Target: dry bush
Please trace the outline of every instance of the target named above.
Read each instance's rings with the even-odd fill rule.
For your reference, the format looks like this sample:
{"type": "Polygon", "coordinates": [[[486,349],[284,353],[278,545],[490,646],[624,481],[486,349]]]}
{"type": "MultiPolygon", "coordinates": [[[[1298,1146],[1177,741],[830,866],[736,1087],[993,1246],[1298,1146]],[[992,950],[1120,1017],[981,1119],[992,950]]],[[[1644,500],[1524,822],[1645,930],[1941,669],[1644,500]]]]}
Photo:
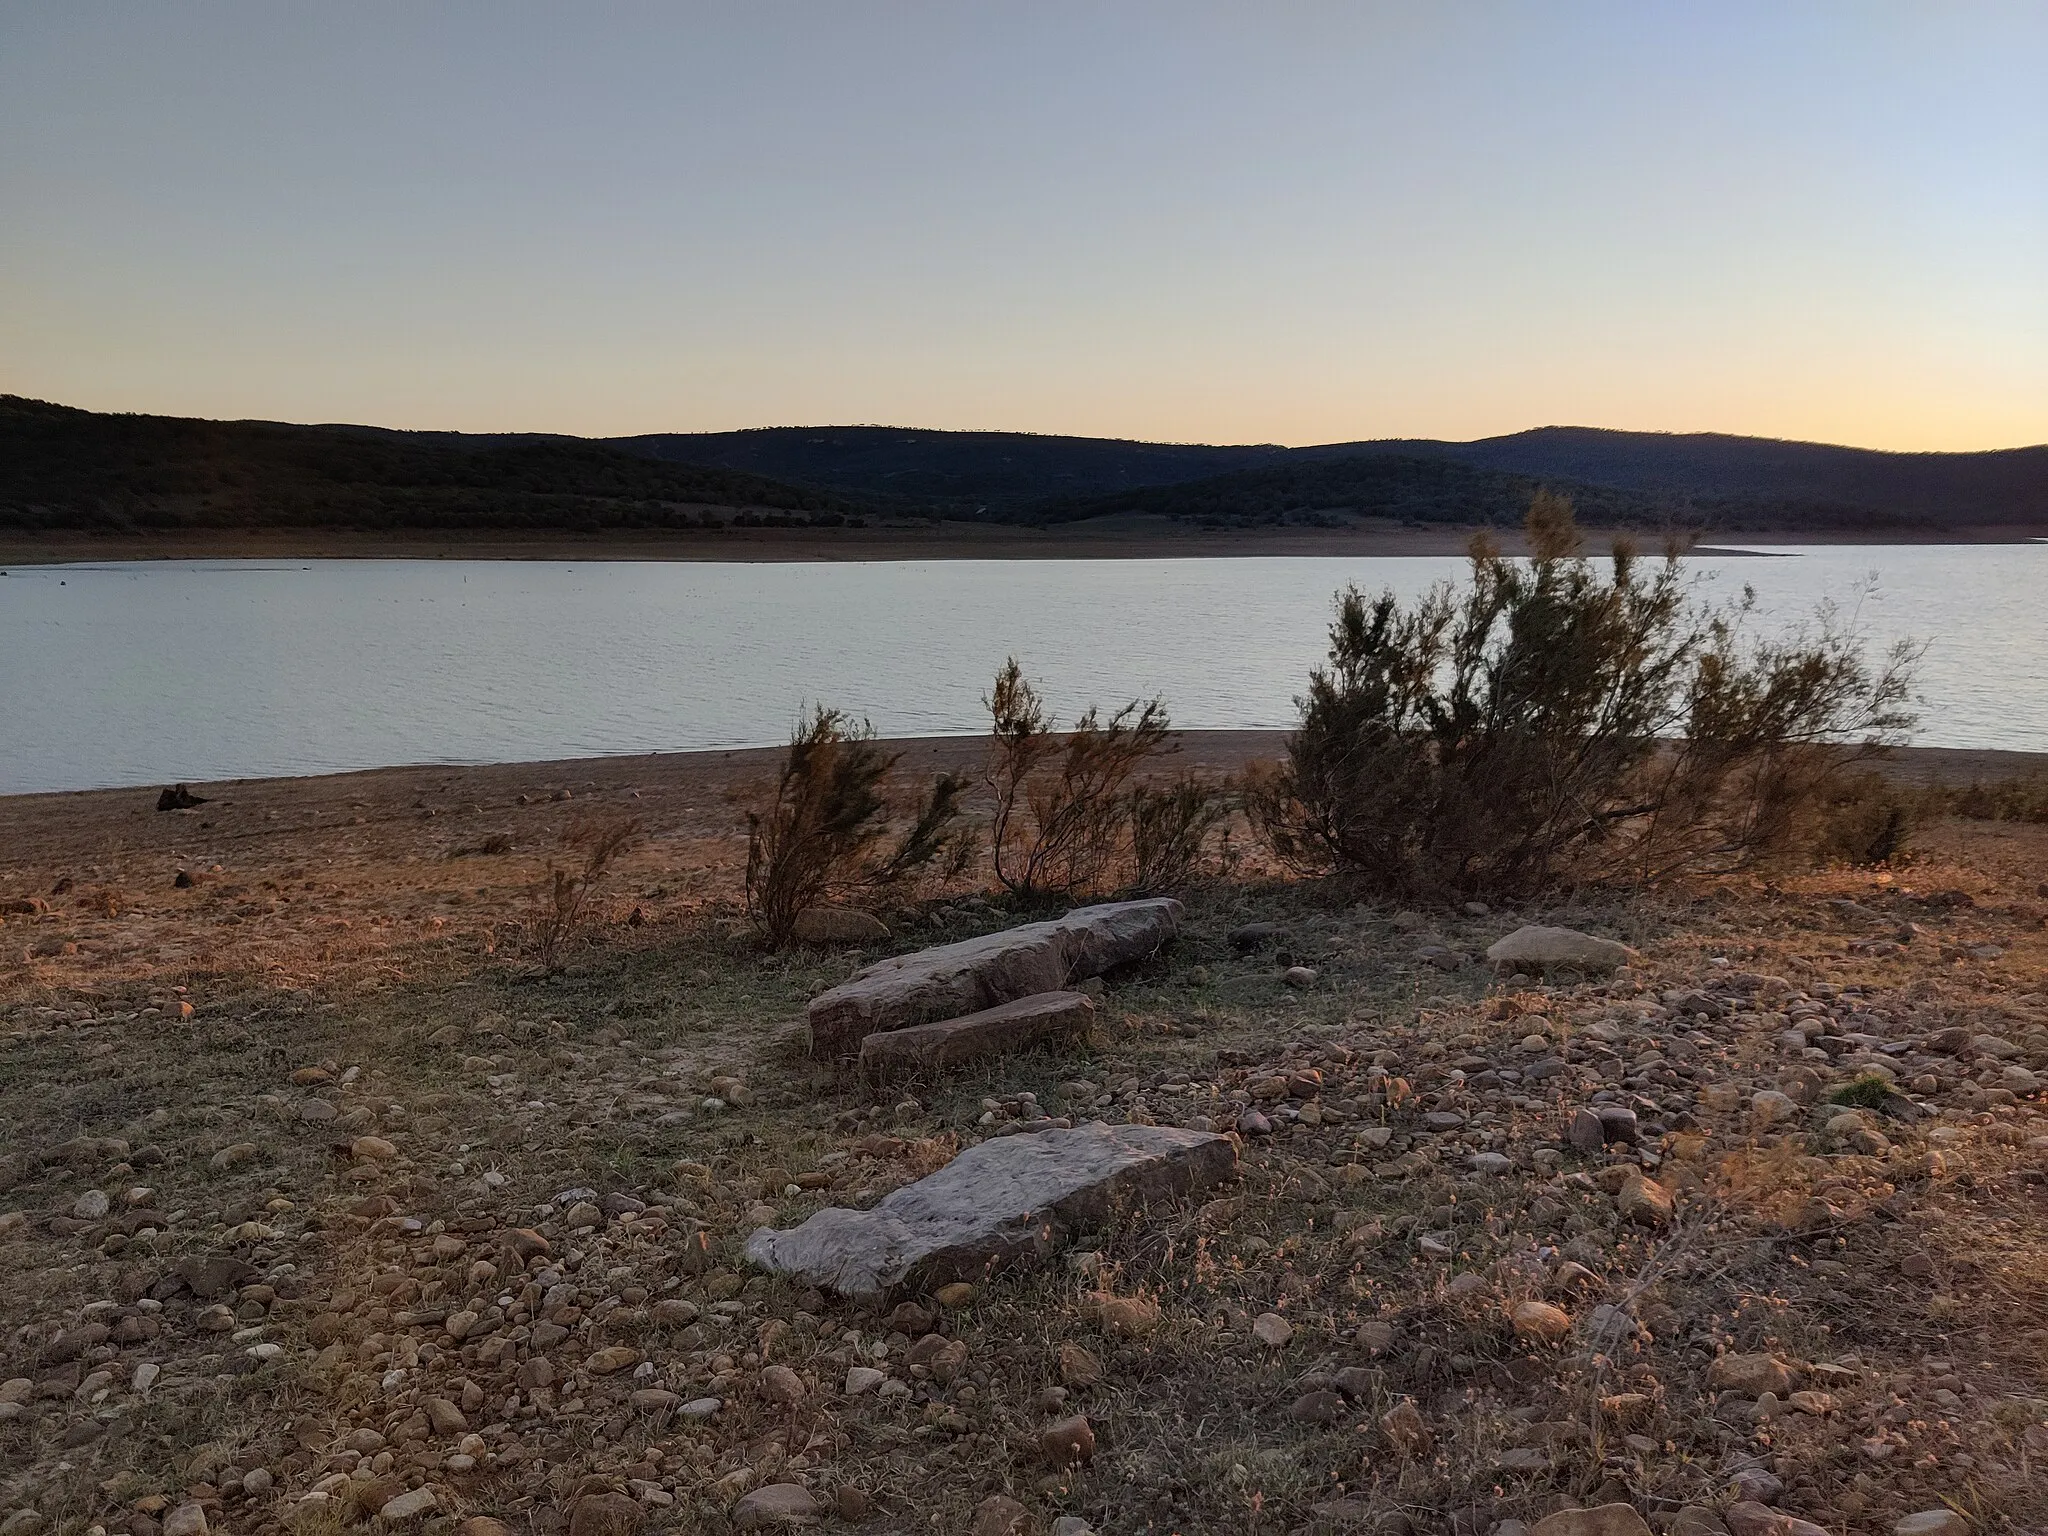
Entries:
{"type": "Polygon", "coordinates": [[[1826,795],[1815,851],[1824,859],[1855,865],[1879,865],[1902,859],[1910,852],[1913,833],[1924,818],[1928,796],[1902,789],[1873,771],[1847,776],[1826,795]]]}
{"type": "Polygon", "coordinates": [[[997,879],[1012,892],[1027,898],[1076,895],[1113,889],[1158,890],[1186,883],[1201,867],[1211,835],[1232,809],[1225,786],[1184,775],[1162,788],[1141,783],[1138,776],[1174,751],[1169,718],[1160,700],[1132,701],[1105,720],[1092,705],[1067,732],[1057,731],[1042,699],[1012,657],[983,701],[991,716],[991,747],[985,779],[995,801],[989,830],[992,862],[997,879]]]}
{"type": "Polygon", "coordinates": [[[1913,650],[1903,646],[1875,668],[1826,610],[1811,630],[1778,642],[1749,642],[1742,631],[1754,597],[1710,609],[1691,600],[1676,550],[1650,571],[1620,542],[1605,580],[1585,556],[1568,500],[1539,492],[1528,515],[1529,562],[1510,561],[1482,537],[1474,541],[1467,587],[1441,586],[1406,608],[1390,592],[1370,601],[1354,588],[1341,596],[1328,667],[1314,672],[1284,764],[1252,780],[1251,810],[1279,857],[1297,868],[1344,871],[1391,890],[1424,894],[1520,894],[1587,880],[1651,881],[1676,872],[1738,869],[1813,844],[1818,808],[1849,765],[1903,735],[1913,650]]]}
{"type": "Polygon", "coordinates": [[[568,832],[563,847],[577,858],[567,867],[550,861],[546,875],[533,894],[533,916],[528,935],[529,947],[547,974],[557,974],[563,966],[564,950],[584,920],[593,891],[641,830],[635,819],[586,823],[568,832]]]}
{"type": "Polygon", "coordinates": [[[962,781],[949,774],[935,778],[903,834],[891,843],[888,830],[896,816],[883,789],[900,756],[878,747],[866,722],[855,727],[841,712],[820,708],[794,732],[768,809],[748,814],[749,842],[744,891],[748,916],[771,947],[789,944],[800,912],[825,903],[896,895],[923,878],[954,879],[972,858],[972,843],[959,824],[962,781]]]}
{"type": "Polygon", "coordinates": [[[1926,797],[1931,812],[1973,820],[2019,822],[2038,824],[2048,823],[2048,774],[2036,772],[1994,781],[1989,784],[1974,780],[1965,787],[1931,789],[1926,797]]]}

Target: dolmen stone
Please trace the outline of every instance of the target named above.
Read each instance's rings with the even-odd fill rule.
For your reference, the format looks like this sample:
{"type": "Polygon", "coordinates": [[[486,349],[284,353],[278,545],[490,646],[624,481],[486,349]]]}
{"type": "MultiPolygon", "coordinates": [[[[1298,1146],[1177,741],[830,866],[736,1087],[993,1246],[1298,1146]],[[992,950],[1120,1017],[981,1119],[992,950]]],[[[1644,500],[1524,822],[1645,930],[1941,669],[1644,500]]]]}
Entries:
{"type": "Polygon", "coordinates": [[[1635,958],[1635,951],[1621,943],[1566,928],[1528,925],[1492,944],[1485,954],[1498,969],[1546,973],[1552,970],[1570,970],[1588,973],[1611,971],[1635,958]]]}
{"type": "Polygon", "coordinates": [[[967,1014],[1038,994],[1067,989],[1077,982],[1151,954],[1178,933],[1182,907],[1175,899],[1158,898],[1082,907],[1061,917],[880,961],[811,1001],[807,1013],[812,1054],[825,1057],[854,1056],[867,1036],[967,1014]]]}
{"type": "Polygon", "coordinates": [[[1005,1267],[1042,1261],[1081,1231],[1128,1209],[1194,1192],[1237,1176],[1236,1146],[1228,1137],[1167,1127],[1096,1123],[989,1139],[962,1152],[941,1170],[889,1194],[869,1211],[828,1207],[793,1229],[758,1228],[746,1242],[746,1258],[763,1269],[855,1298],[880,1299],[892,1293],[976,1280],[1005,1267]]]}
{"type": "Polygon", "coordinates": [[[860,1075],[876,1084],[897,1083],[957,1068],[984,1056],[1009,1053],[1052,1042],[1084,1038],[1094,1017],[1094,1004],[1087,996],[1069,990],[1037,994],[959,1017],[869,1035],[862,1041],[859,1058],[860,1075]]]}

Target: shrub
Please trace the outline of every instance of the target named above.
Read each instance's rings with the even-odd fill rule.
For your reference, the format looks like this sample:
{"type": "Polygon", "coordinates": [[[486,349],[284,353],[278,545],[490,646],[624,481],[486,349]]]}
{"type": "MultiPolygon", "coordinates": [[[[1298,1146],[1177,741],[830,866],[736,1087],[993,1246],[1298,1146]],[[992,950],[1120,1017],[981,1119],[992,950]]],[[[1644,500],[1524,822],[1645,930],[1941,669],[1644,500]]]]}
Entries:
{"type": "Polygon", "coordinates": [[[1691,601],[1676,551],[1648,572],[1627,543],[1617,543],[1606,579],[1584,555],[1568,500],[1541,492],[1528,512],[1529,561],[1510,561],[1481,536],[1472,546],[1470,583],[1461,591],[1444,584],[1406,608],[1390,592],[1370,600],[1354,588],[1341,595],[1327,666],[1312,674],[1284,763],[1252,780],[1250,808],[1277,855],[1300,869],[1337,869],[1402,893],[1515,895],[1588,879],[1652,880],[1678,871],[1738,868],[1812,840],[1816,807],[1847,764],[1902,734],[1913,650],[1902,647],[1874,671],[1826,611],[1816,629],[1780,642],[1746,643],[1742,631],[1754,597],[1707,609],[1691,601]]]}
{"type": "Polygon", "coordinates": [[[561,971],[565,947],[583,921],[591,895],[617,859],[639,834],[639,822],[624,818],[616,821],[586,823],[570,831],[564,845],[581,860],[567,868],[550,861],[546,877],[534,893],[534,920],[531,926],[531,949],[548,975],[561,971]]]}
{"type": "Polygon", "coordinates": [[[1873,771],[1843,777],[1827,796],[1815,849],[1821,857],[1855,865],[1884,864],[1907,855],[1927,797],[1901,789],[1873,771]]]}
{"type": "Polygon", "coordinates": [[[788,945],[801,911],[829,902],[891,895],[935,871],[944,879],[958,875],[972,856],[972,844],[958,824],[963,782],[950,774],[937,776],[900,838],[888,840],[895,813],[882,790],[900,757],[879,747],[865,721],[856,727],[839,711],[820,708],[794,732],[768,809],[748,814],[749,842],[744,891],[748,916],[771,947],[788,945]]]}
{"type": "Polygon", "coordinates": [[[1163,788],[1143,784],[1138,776],[1174,751],[1169,718],[1160,700],[1132,701],[1105,720],[1092,705],[1067,733],[1057,731],[1041,698],[1012,657],[983,701],[991,715],[992,737],[986,780],[994,799],[989,838],[994,871],[1001,884],[1026,899],[1118,889],[1159,890],[1183,883],[1198,870],[1210,834],[1229,812],[1223,787],[1184,775],[1163,788]]]}

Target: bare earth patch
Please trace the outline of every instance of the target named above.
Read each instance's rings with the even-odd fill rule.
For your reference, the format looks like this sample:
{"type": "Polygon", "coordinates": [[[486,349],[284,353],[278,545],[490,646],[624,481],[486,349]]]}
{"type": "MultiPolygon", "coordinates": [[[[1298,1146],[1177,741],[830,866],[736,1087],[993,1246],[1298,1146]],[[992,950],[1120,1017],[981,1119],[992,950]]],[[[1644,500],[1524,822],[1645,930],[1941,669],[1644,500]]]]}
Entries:
{"type": "MultiPolygon", "coordinates": [[[[2048,830],[1947,823],[1916,863],[1557,910],[1391,912],[1319,887],[1248,883],[1189,893],[1186,933],[1160,957],[1108,978],[1087,1043],[877,1095],[801,1055],[803,1003],[871,959],[1037,917],[970,893],[905,914],[884,949],[759,955],[734,917],[744,830],[730,799],[766,770],[766,753],[197,787],[208,805],[158,814],[152,791],[0,801],[0,897],[17,903],[0,935],[0,1533],[445,1530],[480,1516],[532,1533],[721,1532],[786,1511],[846,1530],[962,1532],[1069,1517],[1103,1532],[1489,1531],[1570,1508],[1629,1503],[1658,1531],[1889,1531],[1903,1515],[1950,1509],[1972,1530],[2039,1529],[2048,1519],[2048,976],[2048,830]],[[1047,1267],[867,1308],[753,1272],[740,1257],[747,1233],[835,1204],[870,1205],[987,1136],[1091,1118],[1237,1133],[1243,1177],[1195,1201],[1118,1214],[1047,1267]],[[563,976],[540,980],[520,949],[528,891],[580,818],[622,815],[645,825],[563,976]],[[1618,937],[1641,955],[1612,978],[1497,979],[1477,957],[1524,921],[1618,937]]],[[[973,744],[924,743],[915,768],[968,760],[973,744]]]]}

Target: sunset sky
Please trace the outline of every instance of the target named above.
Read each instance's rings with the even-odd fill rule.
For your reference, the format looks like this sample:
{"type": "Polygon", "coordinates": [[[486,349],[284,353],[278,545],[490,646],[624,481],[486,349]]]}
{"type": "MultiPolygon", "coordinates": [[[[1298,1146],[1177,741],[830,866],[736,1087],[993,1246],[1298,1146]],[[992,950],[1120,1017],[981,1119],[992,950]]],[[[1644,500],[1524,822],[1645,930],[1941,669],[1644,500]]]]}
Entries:
{"type": "Polygon", "coordinates": [[[1485,436],[1549,423],[1750,433],[1897,448],[1999,448],[2048,438],[2048,5],[1946,3],[1447,4],[797,3],[75,4],[0,0],[0,390],[100,409],[596,434],[852,421],[1234,442],[1485,436]]]}

